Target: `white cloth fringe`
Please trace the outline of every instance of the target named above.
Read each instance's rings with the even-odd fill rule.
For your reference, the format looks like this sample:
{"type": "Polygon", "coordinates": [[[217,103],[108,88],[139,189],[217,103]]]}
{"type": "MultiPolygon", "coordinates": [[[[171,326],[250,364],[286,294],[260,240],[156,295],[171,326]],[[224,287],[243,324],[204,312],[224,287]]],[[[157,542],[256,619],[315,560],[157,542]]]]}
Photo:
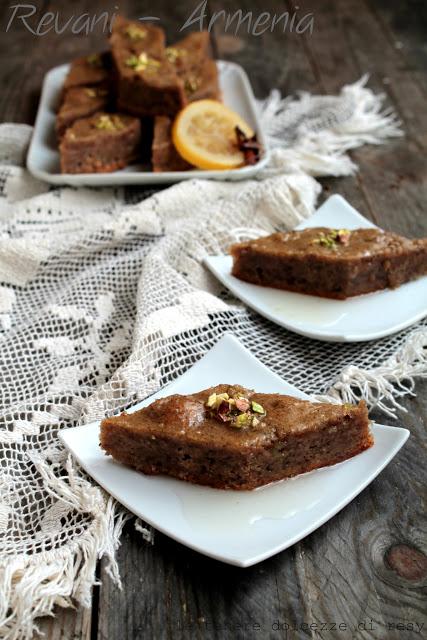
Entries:
{"type": "Polygon", "coordinates": [[[396,418],[396,409],[407,411],[398,399],[408,394],[414,395],[413,391],[416,379],[427,377],[427,329],[419,329],[412,333],[402,347],[385,362],[379,366],[371,369],[363,369],[352,365],[347,367],[342,371],[333,385],[325,395],[315,396],[320,400],[325,400],[350,403],[357,402],[362,398],[366,401],[369,407],[379,409],[392,418],[396,418]]]}
{"type": "MultiPolygon", "coordinates": [[[[333,397],[353,400],[356,394],[390,412],[398,405],[397,397],[412,391],[414,376],[426,376],[426,330],[389,340],[368,356],[361,346],[325,345],[283,332],[233,301],[201,266],[203,255],[223,250],[233,239],[281,228],[290,228],[313,213],[321,188],[314,177],[349,175],[357,169],[345,152],[365,143],[378,144],[403,133],[393,112],[383,108],[383,98],[366,87],[366,76],[336,96],[311,96],[305,93],[282,100],[276,90],[260,105],[261,115],[273,151],[270,165],[259,179],[242,183],[222,183],[189,180],[145,199],[130,189],[53,189],[31,177],[20,165],[31,129],[21,125],[0,125],[0,342],[0,356],[7,369],[0,412],[0,528],[2,536],[0,555],[0,637],[10,640],[32,639],[38,616],[52,615],[55,606],[90,605],[97,559],[107,556],[111,578],[120,583],[115,555],[127,513],[67,459],[57,440],[57,430],[125,407],[180,374],[227,330],[232,331],[273,368],[310,392],[330,385],[331,366],[339,373],[330,392],[333,397]],[[318,364],[308,367],[305,356],[318,364]],[[12,443],[15,458],[7,456],[12,443]]],[[[135,527],[151,542],[151,530],[138,521],[135,527]]]]}
{"type": "Polygon", "coordinates": [[[33,452],[30,458],[38,470],[43,481],[43,489],[62,504],[66,503],[69,507],[94,516],[89,528],[76,538],[60,548],[33,555],[19,555],[7,560],[3,557],[0,566],[0,603],[1,637],[10,640],[20,640],[33,637],[34,632],[38,630],[35,620],[38,616],[53,615],[55,605],[73,608],[75,601],[86,607],[91,607],[92,587],[95,583],[95,571],[98,558],[105,556],[109,562],[107,570],[114,581],[121,588],[120,578],[114,554],[119,545],[120,534],[124,523],[131,516],[122,510],[117,512],[114,498],[105,497],[96,485],[91,487],[75,472],[70,457],[66,462],[67,482],[54,474],[41,455],[33,452]]]}
{"type": "Polygon", "coordinates": [[[282,99],[278,90],[273,90],[268,98],[261,103],[262,124],[270,146],[273,150],[271,163],[263,175],[283,171],[289,172],[299,171],[317,177],[351,175],[358,169],[346,152],[364,144],[380,144],[389,138],[403,135],[400,122],[392,109],[383,107],[385,96],[381,94],[374,94],[366,85],[368,78],[367,73],[356,83],[343,87],[339,96],[313,96],[305,92],[301,92],[298,99],[291,97],[282,99]]]}

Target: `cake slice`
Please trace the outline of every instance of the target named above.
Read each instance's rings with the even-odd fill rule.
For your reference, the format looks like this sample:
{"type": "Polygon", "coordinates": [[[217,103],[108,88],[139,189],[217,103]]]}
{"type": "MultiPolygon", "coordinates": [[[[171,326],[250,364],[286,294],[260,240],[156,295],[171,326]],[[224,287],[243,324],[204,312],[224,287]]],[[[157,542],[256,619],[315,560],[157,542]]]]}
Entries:
{"type": "Polygon", "coordinates": [[[247,490],[345,460],[372,446],[373,442],[366,405],[362,401],[359,405],[315,403],[284,395],[257,393],[237,385],[222,384],[188,396],[174,395],[158,400],[137,412],[104,419],[101,424],[100,445],[113,458],[146,474],[164,474],[194,483],[225,489],[247,490]]]}
{"type": "Polygon", "coordinates": [[[186,104],[186,99],[183,82],[178,76],[175,69],[166,56],[163,31],[154,25],[129,21],[122,18],[116,18],[110,39],[117,104],[118,110],[142,117],[161,115],[166,115],[172,117],[186,104]]]}
{"type": "Polygon", "coordinates": [[[151,161],[154,172],[180,171],[184,171],[195,168],[183,159],[177,151],[173,143],[171,134],[172,120],[165,116],[156,116],[154,119],[154,124],[151,161]]]}
{"type": "Polygon", "coordinates": [[[166,48],[166,56],[173,65],[178,75],[184,81],[184,88],[187,100],[191,101],[203,99],[220,99],[220,92],[218,78],[218,72],[216,63],[211,56],[210,36],[208,31],[203,31],[190,34],[186,37],[173,45],[166,48]]]}
{"type": "Polygon", "coordinates": [[[216,62],[211,59],[206,59],[179,76],[183,79],[185,94],[188,102],[204,99],[208,99],[221,100],[221,93],[219,88],[218,73],[216,62]]]}
{"type": "Polygon", "coordinates": [[[193,67],[201,61],[212,57],[209,31],[205,30],[191,33],[179,41],[166,48],[166,54],[168,58],[173,64],[178,73],[182,73],[193,67]]]}
{"type": "Polygon", "coordinates": [[[104,52],[100,53],[96,53],[83,57],[77,59],[72,62],[64,83],[64,90],[74,87],[99,85],[104,84],[108,81],[111,67],[111,61],[109,52],[104,52]]]}
{"type": "Polygon", "coordinates": [[[124,48],[129,50],[136,55],[145,52],[155,57],[165,56],[165,35],[163,29],[153,24],[127,19],[119,15],[114,20],[110,37],[110,45],[112,49],[119,48],[124,48]]]}
{"type": "Polygon", "coordinates": [[[140,120],[126,114],[110,114],[99,112],[90,117],[77,120],[74,124],[65,131],[59,147],[62,173],[74,173],[110,172],[123,168],[136,159],[139,154],[141,135],[141,125],[140,120]]]}
{"type": "Polygon", "coordinates": [[[331,298],[342,299],[387,288],[395,288],[406,282],[427,274],[427,238],[413,240],[376,228],[367,228],[351,230],[318,227],[269,235],[255,240],[235,244],[229,249],[233,259],[232,275],[242,280],[260,285],[331,298]]]}
{"type": "Polygon", "coordinates": [[[65,91],[62,103],[58,111],[56,119],[56,131],[58,138],[61,138],[67,128],[80,118],[88,117],[99,111],[104,111],[108,105],[109,97],[108,87],[106,83],[93,86],[81,86],[69,88],[65,91]]]}

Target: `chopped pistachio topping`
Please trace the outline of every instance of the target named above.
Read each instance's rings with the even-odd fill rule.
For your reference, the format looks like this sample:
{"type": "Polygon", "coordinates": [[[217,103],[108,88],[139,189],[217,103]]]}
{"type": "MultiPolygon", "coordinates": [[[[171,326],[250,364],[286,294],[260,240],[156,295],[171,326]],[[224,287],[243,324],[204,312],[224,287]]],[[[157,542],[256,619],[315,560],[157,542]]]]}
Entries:
{"type": "Polygon", "coordinates": [[[200,79],[195,76],[190,76],[186,78],[184,83],[185,89],[189,94],[193,93],[199,88],[200,84],[200,79]]]}
{"type": "Polygon", "coordinates": [[[121,119],[116,115],[111,115],[102,114],[98,119],[95,125],[98,129],[110,131],[113,131],[122,129],[124,125],[121,119]]]}
{"type": "Polygon", "coordinates": [[[253,411],[256,413],[263,414],[265,413],[264,409],[261,405],[254,401],[252,401],[251,404],[252,411],[253,411]]]}
{"type": "Polygon", "coordinates": [[[219,408],[222,403],[222,402],[226,402],[229,401],[229,397],[227,393],[219,394],[214,393],[209,396],[209,397],[206,403],[206,406],[210,408],[217,409],[219,408]]]}
{"type": "Polygon", "coordinates": [[[172,63],[176,62],[178,58],[182,58],[186,56],[188,52],[184,49],[180,49],[175,47],[167,47],[165,51],[167,59],[172,63]]]}
{"type": "Polygon", "coordinates": [[[147,34],[147,31],[143,26],[130,25],[126,28],[125,32],[128,37],[132,40],[140,40],[146,38],[147,34]]]}
{"type": "Polygon", "coordinates": [[[160,67],[160,62],[154,58],[150,58],[145,52],[143,52],[137,56],[135,55],[130,56],[125,62],[126,66],[133,68],[137,72],[143,71],[154,72],[160,67]]]}
{"type": "Polygon", "coordinates": [[[88,56],[87,56],[86,60],[91,66],[96,67],[101,67],[102,65],[101,56],[98,54],[92,54],[88,56]]]}
{"type": "Polygon", "coordinates": [[[259,403],[252,401],[240,394],[236,394],[235,396],[231,396],[227,393],[212,393],[205,402],[205,406],[209,409],[209,415],[221,422],[227,423],[231,426],[236,428],[253,427],[259,424],[261,418],[265,417],[266,413],[264,409],[259,403]]]}
{"type": "Polygon", "coordinates": [[[348,245],[350,238],[350,231],[346,229],[333,229],[328,233],[320,232],[319,236],[315,239],[313,241],[314,244],[318,244],[334,250],[336,250],[337,244],[348,245]]]}
{"type": "Polygon", "coordinates": [[[235,417],[235,426],[239,428],[242,427],[247,426],[247,425],[249,421],[249,416],[247,413],[243,413],[235,417]]]}

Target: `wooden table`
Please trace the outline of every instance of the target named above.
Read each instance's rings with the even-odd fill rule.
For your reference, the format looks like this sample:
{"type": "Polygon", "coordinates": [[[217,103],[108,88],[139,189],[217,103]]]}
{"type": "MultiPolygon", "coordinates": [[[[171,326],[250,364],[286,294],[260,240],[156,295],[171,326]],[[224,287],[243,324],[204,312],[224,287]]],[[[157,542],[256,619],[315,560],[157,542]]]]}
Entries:
{"type": "MultiPolygon", "coordinates": [[[[392,463],[359,497],[324,526],[288,550],[252,568],[241,570],[204,557],[157,533],[154,546],[146,544],[130,524],[125,530],[118,556],[124,590],[120,591],[113,585],[102,561],[97,569],[103,587],[94,589],[92,610],[59,611],[55,620],[43,620],[41,627],[49,639],[90,638],[102,640],[177,639],[325,638],[413,639],[427,637],[427,532],[425,512],[426,462],[427,382],[417,382],[416,397],[405,397],[398,422],[412,431],[409,441],[392,463]]],[[[264,96],[274,86],[287,95],[298,90],[332,93],[369,72],[369,86],[384,93],[404,123],[405,137],[378,147],[366,146],[352,154],[360,169],[354,177],[323,180],[324,197],[335,191],[345,195],[362,213],[384,227],[411,236],[427,235],[427,169],[425,157],[427,144],[426,7],[424,0],[328,0],[309,3],[299,0],[297,16],[314,11],[314,33],[283,33],[280,27],[256,37],[241,27],[237,35],[226,33],[218,20],[212,34],[217,57],[234,60],[246,68],[257,96],[264,96]]],[[[100,29],[86,35],[48,33],[38,38],[16,20],[0,40],[2,50],[0,116],[2,121],[33,122],[43,75],[49,68],[100,46],[100,29]]],[[[178,38],[178,31],[198,2],[184,1],[147,3],[128,0],[117,3],[127,16],[159,15],[170,40],[178,38]]],[[[241,0],[237,3],[215,0],[209,2],[208,12],[211,17],[215,11],[253,11],[254,19],[265,10],[272,15],[294,10],[293,2],[241,0]]],[[[92,15],[114,7],[102,1],[46,2],[37,3],[37,17],[48,11],[57,12],[61,27],[69,16],[88,12],[92,15]]],[[[12,13],[4,2],[1,9],[3,32],[12,13]]]]}

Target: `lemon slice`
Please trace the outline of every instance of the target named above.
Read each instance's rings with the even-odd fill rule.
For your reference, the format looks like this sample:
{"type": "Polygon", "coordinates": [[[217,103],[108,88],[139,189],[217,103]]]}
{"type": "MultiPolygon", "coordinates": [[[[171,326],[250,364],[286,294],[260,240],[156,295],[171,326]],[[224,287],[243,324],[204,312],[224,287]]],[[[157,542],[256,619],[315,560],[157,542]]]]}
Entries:
{"type": "Polygon", "coordinates": [[[188,162],[198,168],[219,170],[234,169],[244,164],[244,154],[238,149],[235,129],[237,125],[247,137],[252,137],[254,133],[247,123],[236,113],[218,101],[207,99],[192,102],[177,115],[172,128],[172,136],[173,142],[179,154],[188,162]]]}

